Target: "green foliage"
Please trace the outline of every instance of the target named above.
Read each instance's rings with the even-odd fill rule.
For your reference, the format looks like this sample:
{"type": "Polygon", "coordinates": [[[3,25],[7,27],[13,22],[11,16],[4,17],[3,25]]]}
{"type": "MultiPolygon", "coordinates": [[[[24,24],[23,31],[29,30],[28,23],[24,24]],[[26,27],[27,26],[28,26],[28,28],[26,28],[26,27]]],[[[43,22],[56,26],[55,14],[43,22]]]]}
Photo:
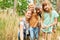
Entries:
{"type": "Polygon", "coordinates": [[[0,1],[0,8],[3,9],[9,8],[13,7],[14,3],[14,0],[4,0],[0,1]]]}
{"type": "MultiPolygon", "coordinates": [[[[24,15],[24,12],[22,11],[26,11],[28,3],[27,4],[27,0],[17,0],[17,8],[16,6],[17,10],[17,14],[20,16],[20,15],[24,15]]],[[[0,0],[0,8],[3,9],[9,8],[13,8],[14,4],[14,0],[0,0]]],[[[54,8],[55,10],[56,8],[56,0],[52,0],[54,1],[49,0],[52,4],[54,8]]]]}
{"type": "Polygon", "coordinates": [[[56,2],[57,4],[57,0],[49,0],[51,3],[54,9],[56,9],[56,4],[57,6],[56,2]]]}
{"type": "Polygon", "coordinates": [[[22,15],[24,15],[24,12],[22,11],[26,11],[28,3],[27,4],[27,0],[18,0],[17,8],[17,12],[19,16],[22,15]]]}
{"type": "MultiPolygon", "coordinates": [[[[24,15],[24,14],[23,10],[24,12],[27,8],[27,4],[28,6],[27,0],[17,0],[17,8],[16,6],[18,15],[24,15]]],[[[14,7],[14,0],[0,0],[0,9],[12,8],[14,7]]]]}
{"type": "Polygon", "coordinates": [[[13,6],[14,5],[14,1],[12,0],[6,0],[4,3],[5,7],[8,8],[13,6]]]}

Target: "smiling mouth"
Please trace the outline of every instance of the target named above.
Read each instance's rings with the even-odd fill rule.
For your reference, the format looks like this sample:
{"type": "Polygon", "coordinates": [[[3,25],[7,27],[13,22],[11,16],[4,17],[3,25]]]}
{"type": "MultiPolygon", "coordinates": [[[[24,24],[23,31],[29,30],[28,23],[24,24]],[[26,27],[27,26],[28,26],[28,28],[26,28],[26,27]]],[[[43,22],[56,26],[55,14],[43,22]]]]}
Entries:
{"type": "Polygon", "coordinates": [[[44,8],[47,10],[48,10],[48,8],[44,8]]]}

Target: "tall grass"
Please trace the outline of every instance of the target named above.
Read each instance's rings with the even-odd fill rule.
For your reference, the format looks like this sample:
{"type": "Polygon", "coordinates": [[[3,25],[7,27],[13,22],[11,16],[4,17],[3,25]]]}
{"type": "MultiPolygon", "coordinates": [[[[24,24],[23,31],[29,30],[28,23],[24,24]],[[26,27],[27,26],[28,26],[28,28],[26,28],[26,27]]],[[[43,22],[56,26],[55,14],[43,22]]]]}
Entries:
{"type": "MultiPolygon", "coordinates": [[[[18,40],[17,36],[18,32],[18,28],[19,18],[20,17],[12,15],[8,13],[7,15],[7,12],[2,13],[4,12],[0,12],[0,40],[18,40]]],[[[57,27],[57,36],[60,36],[60,27],[57,27]]],[[[40,35],[41,37],[39,38],[42,38],[42,35],[40,35]]],[[[23,17],[23,16],[22,15],[22,17],[23,17]]],[[[59,17],[59,19],[60,19],[60,18],[59,17]]]]}
{"type": "Polygon", "coordinates": [[[59,13],[58,21],[60,22],[60,15],[59,13]]]}
{"type": "Polygon", "coordinates": [[[1,12],[3,13],[0,12],[0,40],[17,40],[18,27],[18,22],[19,20],[17,16],[15,16],[5,13],[1,12]]]}

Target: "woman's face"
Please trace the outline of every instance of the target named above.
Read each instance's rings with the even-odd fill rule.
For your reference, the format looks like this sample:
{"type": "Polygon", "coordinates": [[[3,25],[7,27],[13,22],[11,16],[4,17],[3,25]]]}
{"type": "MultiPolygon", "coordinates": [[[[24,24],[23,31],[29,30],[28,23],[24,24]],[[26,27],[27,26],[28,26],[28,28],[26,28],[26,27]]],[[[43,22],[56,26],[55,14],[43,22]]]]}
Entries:
{"type": "Polygon", "coordinates": [[[25,13],[26,18],[29,18],[27,19],[31,18],[32,14],[31,11],[27,11],[26,15],[25,13]]]}

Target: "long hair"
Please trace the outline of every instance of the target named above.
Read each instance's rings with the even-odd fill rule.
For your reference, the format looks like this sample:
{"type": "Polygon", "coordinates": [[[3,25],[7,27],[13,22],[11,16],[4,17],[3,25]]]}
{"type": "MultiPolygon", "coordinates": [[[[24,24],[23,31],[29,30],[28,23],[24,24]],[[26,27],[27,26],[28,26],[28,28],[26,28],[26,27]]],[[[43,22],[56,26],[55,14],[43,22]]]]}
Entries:
{"type": "Polygon", "coordinates": [[[44,13],[45,12],[44,7],[47,5],[50,7],[48,11],[48,12],[50,15],[51,18],[51,13],[53,8],[51,3],[49,2],[51,1],[46,0],[42,3],[42,8],[44,13]]]}
{"type": "MultiPolygon", "coordinates": [[[[30,11],[32,16],[32,13],[31,10],[27,10],[25,13],[25,18],[28,11],[30,11]]],[[[26,21],[29,22],[31,17],[26,21]]]]}
{"type": "Polygon", "coordinates": [[[44,8],[47,4],[50,8],[49,11],[50,13],[52,9],[52,3],[51,5],[50,1],[46,0],[44,1],[43,1],[42,5],[43,11],[45,11],[44,8]]]}

